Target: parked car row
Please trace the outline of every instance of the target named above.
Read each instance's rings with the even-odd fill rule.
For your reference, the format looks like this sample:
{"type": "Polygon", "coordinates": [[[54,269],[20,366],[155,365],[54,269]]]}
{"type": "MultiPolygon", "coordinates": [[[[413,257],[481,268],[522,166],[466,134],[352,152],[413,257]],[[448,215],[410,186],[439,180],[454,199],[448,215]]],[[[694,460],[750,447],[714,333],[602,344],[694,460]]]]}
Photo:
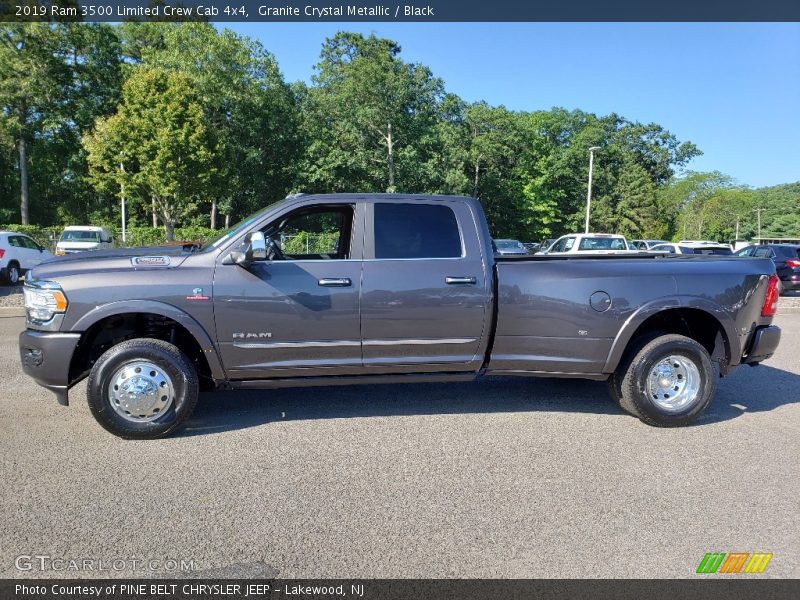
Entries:
{"type": "Polygon", "coordinates": [[[766,257],[772,259],[775,264],[777,276],[781,279],[782,289],[786,291],[800,289],[800,245],[794,244],[762,244],[748,246],[736,252],[735,256],[761,258],[766,257]]]}

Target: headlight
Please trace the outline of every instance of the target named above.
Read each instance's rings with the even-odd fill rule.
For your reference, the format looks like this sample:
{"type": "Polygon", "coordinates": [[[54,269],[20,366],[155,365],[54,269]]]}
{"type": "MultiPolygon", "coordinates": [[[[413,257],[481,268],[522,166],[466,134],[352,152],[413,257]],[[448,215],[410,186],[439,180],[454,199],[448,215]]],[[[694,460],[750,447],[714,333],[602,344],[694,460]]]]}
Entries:
{"type": "Polygon", "coordinates": [[[42,322],[50,321],[56,313],[63,313],[67,310],[68,302],[66,296],[58,283],[51,281],[43,281],[37,280],[26,283],[23,290],[25,307],[30,320],[42,322]]]}

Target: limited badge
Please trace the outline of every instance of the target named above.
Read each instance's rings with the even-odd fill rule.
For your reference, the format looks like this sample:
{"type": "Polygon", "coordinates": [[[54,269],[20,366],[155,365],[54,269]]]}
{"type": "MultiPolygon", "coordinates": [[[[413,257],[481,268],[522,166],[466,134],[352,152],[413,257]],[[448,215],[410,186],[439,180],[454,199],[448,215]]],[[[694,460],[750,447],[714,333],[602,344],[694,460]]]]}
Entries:
{"type": "Polygon", "coordinates": [[[170,259],[166,256],[144,256],[140,257],[132,257],[131,262],[134,267],[165,267],[170,265],[170,259]]]}

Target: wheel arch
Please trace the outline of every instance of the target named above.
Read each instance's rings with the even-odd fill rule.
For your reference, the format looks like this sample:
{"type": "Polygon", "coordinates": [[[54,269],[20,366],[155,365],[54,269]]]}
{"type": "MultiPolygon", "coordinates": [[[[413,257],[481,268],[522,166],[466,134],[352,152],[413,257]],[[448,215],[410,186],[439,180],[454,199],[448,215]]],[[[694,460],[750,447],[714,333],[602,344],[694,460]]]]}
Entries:
{"type": "Polygon", "coordinates": [[[704,299],[675,297],[654,301],[643,306],[627,319],[614,341],[608,355],[603,372],[613,374],[633,342],[648,333],[657,331],[669,334],[679,334],[693,339],[705,347],[712,359],[718,362],[722,373],[727,374],[727,367],[738,364],[741,350],[733,319],[717,305],[704,299]]]}
{"type": "Polygon", "coordinates": [[[217,381],[225,380],[226,376],[215,344],[204,328],[193,317],[177,307],[157,301],[136,300],[115,302],[99,306],[80,318],[72,327],[72,331],[81,332],[81,337],[71,361],[69,372],[70,385],[84,377],[96,359],[98,349],[104,351],[132,335],[139,337],[151,337],[175,343],[196,362],[199,374],[217,381]],[[113,335],[116,327],[120,328],[121,337],[113,335]]]}

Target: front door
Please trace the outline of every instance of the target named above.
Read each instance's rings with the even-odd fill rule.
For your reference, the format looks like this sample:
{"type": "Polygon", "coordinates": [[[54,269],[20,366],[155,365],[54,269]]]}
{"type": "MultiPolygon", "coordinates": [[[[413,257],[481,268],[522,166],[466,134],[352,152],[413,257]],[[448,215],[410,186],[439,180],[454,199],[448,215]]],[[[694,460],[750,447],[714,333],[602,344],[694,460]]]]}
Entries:
{"type": "Polygon", "coordinates": [[[481,362],[491,285],[470,208],[465,203],[443,201],[381,202],[367,204],[366,213],[366,238],[362,290],[362,334],[364,366],[379,372],[469,371],[481,362]]]}
{"type": "Polygon", "coordinates": [[[255,262],[247,269],[234,265],[217,264],[214,286],[214,305],[218,342],[225,367],[232,379],[259,379],[276,377],[355,374],[361,367],[359,304],[362,260],[353,257],[353,241],[363,228],[357,226],[355,205],[320,204],[301,208],[281,216],[263,229],[265,236],[274,241],[281,252],[271,260],[255,262]]]}

